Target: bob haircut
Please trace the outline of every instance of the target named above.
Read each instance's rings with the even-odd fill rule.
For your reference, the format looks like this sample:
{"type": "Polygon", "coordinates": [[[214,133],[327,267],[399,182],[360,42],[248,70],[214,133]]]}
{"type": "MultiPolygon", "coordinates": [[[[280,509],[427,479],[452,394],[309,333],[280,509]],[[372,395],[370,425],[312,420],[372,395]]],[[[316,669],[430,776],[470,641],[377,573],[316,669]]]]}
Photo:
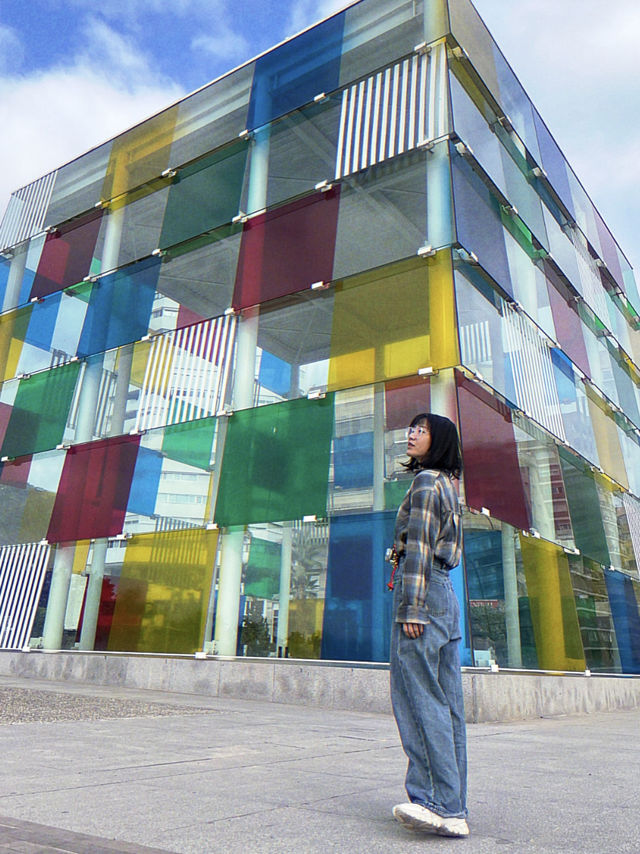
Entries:
{"type": "Polygon", "coordinates": [[[420,459],[412,458],[405,465],[408,470],[416,472],[425,469],[431,469],[440,470],[455,478],[459,478],[463,467],[462,462],[459,439],[455,424],[446,417],[430,413],[420,413],[411,420],[410,427],[426,424],[431,435],[431,444],[426,456],[420,459]]]}

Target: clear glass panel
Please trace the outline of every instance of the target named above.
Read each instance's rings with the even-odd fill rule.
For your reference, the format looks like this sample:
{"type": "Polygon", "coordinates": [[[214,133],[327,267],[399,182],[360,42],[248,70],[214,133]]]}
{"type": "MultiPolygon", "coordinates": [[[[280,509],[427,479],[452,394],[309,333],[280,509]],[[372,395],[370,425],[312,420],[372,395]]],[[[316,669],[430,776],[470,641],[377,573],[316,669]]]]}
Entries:
{"type": "Polygon", "coordinates": [[[600,499],[597,486],[592,473],[587,465],[569,451],[560,446],[559,454],[576,546],[585,556],[603,565],[610,565],[611,561],[604,528],[600,499]]]}
{"type": "Polygon", "coordinates": [[[425,153],[417,151],[407,154],[391,162],[387,162],[351,176],[341,182],[340,202],[334,266],[334,278],[340,278],[374,268],[400,259],[412,257],[425,242],[427,223],[427,189],[425,153]]]}
{"type": "Polygon", "coordinates": [[[345,16],[344,12],[338,14],[263,55],[256,60],[246,127],[251,130],[265,125],[274,119],[312,101],[316,95],[324,92],[328,93],[338,88],[345,16]]]}
{"type": "Polygon", "coordinates": [[[121,197],[119,206],[112,205],[109,215],[104,217],[100,236],[105,248],[100,272],[106,272],[146,257],[158,248],[165,210],[169,196],[168,178],[151,186],[146,184],[143,193],[128,193],[121,197]],[[107,258],[107,246],[110,252],[107,258]]]}
{"type": "Polygon", "coordinates": [[[113,609],[106,648],[111,651],[119,651],[192,654],[203,647],[206,618],[218,536],[218,532],[213,530],[185,530],[137,535],[128,540],[119,576],[112,575],[110,579],[115,589],[115,602],[109,603],[113,609]]]}
{"type": "Polygon", "coordinates": [[[94,208],[95,204],[100,201],[112,145],[112,140],[86,153],[60,168],[57,173],[46,215],[46,225],[57,225],[94,208]]]}
{"type": "Polygon", "coordinates": [[[528,530],[531,524],[529,507],[522,479],[510,410],[478,385],[457,374],[458,396],[461,439],[464,459],[464,483],[466,504],[476,510],[487,509],[492,515],[518,528],[528,530]]]}
{"type": "Polygon", "coordinates": [[[567,556],[561,548],[542,540],[520,535],[520,543],[529,599],[538,663],[541,669],[559,671],[583,671],[586,665],[575,600],[572,587],[567,556]]]}
{"type": "Polygon", "coordinates": [[[424,367],[438,368],[456,366],[459,362],[459,356],[452,283],[450,251],[441,251],[432,259],[417,258],[336,283],[329,371],[329,387],[334,389],[366,384],[414,373],[424,367]]]}
{"type": "Polygon", "coordinates": [[[587,667],[593,672],[620,673],[620,661],[603,569],[600,565],[583,557],[569,555],[569,566],[587,667]]]}
{"type": "Polygon", "coordinates": [[[626,467],[630,490],[636,495],[640,495],[640,438],[636,432],[635,436],[620,429],[619,436],[626,467]]]}
{"type": "Polygon", "coordinates": [[[622,673],[636,674],[640,673],[640,615],[638,605],[640,598],[640,585],[629,577],[617,571],[611,572],[605,571],[605,580],[611,608],[620,658],[622,673]]]}
{"type": "Polygon", "coordinates": [[[553,348],[551,354],[556,385],[566,440],[569,445],[593,463],[598,465],[598,458],[595,440],[584,386],[582,381],[576,373],[572,364],[560,350],[553,348]]]}
{"type": "Polygon", "coordinates": [[[333,277],[333,261],[338,215],[339,187],[326,193],[316,193],[249,219],[244,225],[233,304],[234,308],[240,309],[305,289],[317,282],[329,282],[333,277]]]}
{"type": "Polygon", "coordinates": [[[182,242],[231,221],[238,214],[244,179],[249,145],[244,139],[203,157],[180,170],[171,185],[158,246],[166,247],[182,242]]]}
{"type": "Polygon", "coordinates": [[[333,394],[318,400],[296,400],[272,406],[236,412],[229,421],[222,464],[215,520],[221,525],[235,525],[298,518],[308,515],[326,516],[329,462],[333,423],[333,394]]]}
{"type": "Polygon", "coordinates": [[[492,664],[513,668],[534,668],[538,666],[532,618],[518,533],[512,526],[484,516],[465,514],[463,518],[464,532],[464,554],[469,600],[469,613],[473,650],[473,663],[477,666],[488,667],[492,664]]]}
{"type": "Polygon", "coordinates": [[[422,0],[393,0],[382,5],[365,2],[357,3],[346,9],[342,53],[340,64],[340,86],[345,85],[370,72],[372,68],[379,68],[412,51],[414,47],[424,41],[431,42],[446,35],[448,28],[445,4],[442,0],[430,3],[430,18],[425,32],[422,0]]]}

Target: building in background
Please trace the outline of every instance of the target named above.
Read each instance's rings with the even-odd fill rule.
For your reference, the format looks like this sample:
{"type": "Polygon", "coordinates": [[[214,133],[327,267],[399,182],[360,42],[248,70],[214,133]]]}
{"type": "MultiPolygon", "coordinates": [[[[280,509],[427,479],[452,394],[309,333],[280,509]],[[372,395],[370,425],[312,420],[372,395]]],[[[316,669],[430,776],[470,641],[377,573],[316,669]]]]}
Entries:
{"type": "Polygon", "coordinates": [[[453,574],[464,609],[465,662],[469,665],[617,673],[640,673],[640,297],[628,262],[468,0],[362,0],[14,194],[0,227],[0,456],[0,647],[293,657],[367,662],[387,660],[391,606],[384,555],[409,477],[403,467],[406,425],[416,412],[432,410],[457,420],[463,444],[464,562],[453,574]]]}

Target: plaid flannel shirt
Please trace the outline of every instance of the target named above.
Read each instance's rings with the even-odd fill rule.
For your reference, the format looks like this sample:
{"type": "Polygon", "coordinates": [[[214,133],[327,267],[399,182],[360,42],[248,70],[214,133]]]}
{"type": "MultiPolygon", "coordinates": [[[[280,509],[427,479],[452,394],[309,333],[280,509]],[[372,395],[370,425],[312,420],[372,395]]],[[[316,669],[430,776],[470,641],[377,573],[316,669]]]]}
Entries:
{"type": "Polygon", "coordinates": [[[440,471],[426,469],[417,473],[398,511],[395,527],[395,544],[401,559],[401,571],[399,580],[401,591],[395,621],[403,623],[427,623],[429,618],[426,602],[434,561],[449,568],[457,566],[461,559],[462,536],[459,502],[451,478],[440,471]]]}

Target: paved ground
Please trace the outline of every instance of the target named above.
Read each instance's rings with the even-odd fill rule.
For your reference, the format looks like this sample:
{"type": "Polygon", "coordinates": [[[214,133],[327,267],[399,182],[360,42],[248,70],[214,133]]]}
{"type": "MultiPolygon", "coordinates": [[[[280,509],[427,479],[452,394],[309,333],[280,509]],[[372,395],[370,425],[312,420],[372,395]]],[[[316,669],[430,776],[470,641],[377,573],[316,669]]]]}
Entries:
{"type": "Polygon", "coordinates": [[[391,820],[390,806],[404,799],[402,784],[405,763],[391,717],[203,697],[0,678],[0,852],[102,854],[117,852],[172,852],[266,854],[361,854],[463,851],[467,854],[623,854],[640,852],[640,712],[624,712],[578,718],[555,718],[508,724],[474,725],[469,729],[471,838],[463,841],[410,833],[391,820]]]}

